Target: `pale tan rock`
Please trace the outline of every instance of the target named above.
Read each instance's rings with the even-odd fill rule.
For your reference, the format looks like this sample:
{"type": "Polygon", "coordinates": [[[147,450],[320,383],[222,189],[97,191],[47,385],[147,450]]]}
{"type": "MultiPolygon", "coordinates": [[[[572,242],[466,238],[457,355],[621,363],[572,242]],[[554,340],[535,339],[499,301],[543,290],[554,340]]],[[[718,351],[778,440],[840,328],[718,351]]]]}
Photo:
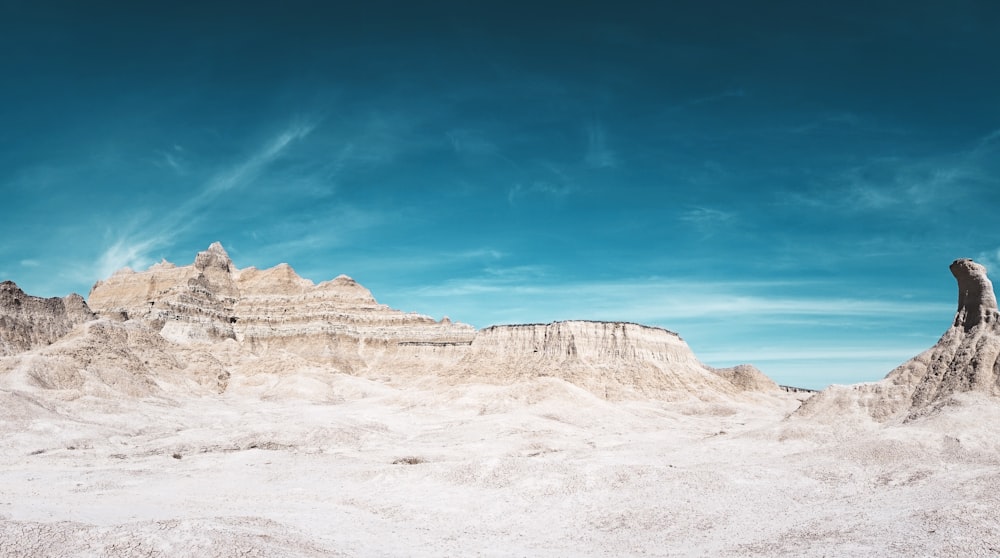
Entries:
{"type": "Polygon", "coordinates": [[[60,394],[68,400],[87,395],[110,397],[126,396],[141,398],[182,393],[207,393],[224,391],[228,381],[229,371],[210,351],[189,349],[170,342],[142,323],[133,321],[124,323],[105,319],[96,319],[79,326],[51,345],[0,360],[0,375],[4,388],[22,390],[39,388],[60,394]]]}
{"type": "Polygon", "coordinates": [[[775,382],[754,366],[749,364],[743,364],[732,367],[724,368],[712,368],[711,371],[727,380],[742,391],[765,392],[774,392],[781,389],[775,382]]]}
{"type": "Polygon", "coordinates": [[[649,396],[671,399],[716,399],[735,395],[739,390],[731,383],[713,373],[697,359],[685,342],[675,333],[664,329],[623,322],[565,321],[542,324],[492,326],[479,332],[462,360],[446,372],[448,376],[466,381],[497,383],[511,383],[537,377],[553,377],[566,380],[608,400],[649,396]]]}
{"type": "Polygon", "coordinates": [[[298,276],[290,266],[282,263],[270,269],[237,269],[220,243],[214,243],[188,266],[175,266],[162,262],[143,272],[123,271],[94,285],[89,298],[96,311],[111,318],[117,316],[144,321],[166,338],[181,344],[209,343],[232,338],[253,354],[287,350],[307,360],[332,366],[337,370],[356,373],[375,372],[394,366],[412,372],[425,371],[428,366],[451,363],[460,357],[460,348],[469,345],[476,331],[470,325],[446,321],[438,322],[427,316],[399,311],[377,303],[369,291],[346,275],[318,284],[298,276]],[[432,359],[421,358],[427,353],[435,353],[432,359]]]}
{"type": "Polygon", "coordinates": [[[162,262],[142,271],[123,270],[94,285],[89,304],[106,319],[96,328],[38,358],[43,360],[7,364],[35,385],[53,389],[84,389],[94,394],[110,383],[101,366],[124,378],[116,384],[129,394],[153,395],[166,384],[188,391],[246,389],[263,396],[306,393],[308,385],[318,399],[328,398],[324,374],[348,373],[388,381],[439,377],[453,384],[487,383],[508,384],[544,377],[565,380],[604,399],[655,398],[675,400],[718,401],[751,392],[781,391],[752,367],[716,371],[700,363],[678,334],[659,328],[619,322],[571,321],[529,325],[495,326],[477,332],[469,325],[396,310],[378,303],[369,291],[346,275],[317,284],[298,276],[286,263],[264,270],[236,267],[222,246],[215,242],[185,267],[162,262]],[[99,356],[96,346],[121,358],[99,356]],[[71,363],[82,360],[88,364],[75,367],[71,363]],[[135,374],[124,380],[127,369],[135,374]]]}
{"type": "Polygon", "coordinates": [[[894,369],[880,382],[847,386],[834,386],[809,399],[797,412],[797,416],[816,417],[833,413],[852,413],[854,408],[861,408],[875,421],[912,420],[931,414],[950,404],[954,394],[973,392],[1000,397],[1000,315],[992,285],[983,266],[969,259],[959,259],[951,264],[950,269],[958,284],[958,306],[953,324],[934,346],[894,369]]]}

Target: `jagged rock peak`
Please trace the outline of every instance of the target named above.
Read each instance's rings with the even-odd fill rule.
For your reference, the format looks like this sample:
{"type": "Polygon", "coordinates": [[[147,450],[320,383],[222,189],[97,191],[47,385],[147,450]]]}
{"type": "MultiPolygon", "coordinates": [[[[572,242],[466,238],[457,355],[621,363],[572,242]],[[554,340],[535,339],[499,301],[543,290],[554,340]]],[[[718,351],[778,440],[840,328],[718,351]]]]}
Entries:
{"type": "Polygon", "coordinates": [[[228,254],[220,242],[214,242],[204,251],[198,253],[193,266],[201,271],[211,267],[230,272],[233,268],[233,263],[228,254]]]}
{"type": "Polygon", "coordinates": [[[992,284],[987,275],[986,268],[970,259],[964,258],[955,260],[949,267],[958,284],[958,307],[955,319],[954,325],[963,327],[967,332],[982,322],[991,323],[997,321],[998,307],[992,284]]]}

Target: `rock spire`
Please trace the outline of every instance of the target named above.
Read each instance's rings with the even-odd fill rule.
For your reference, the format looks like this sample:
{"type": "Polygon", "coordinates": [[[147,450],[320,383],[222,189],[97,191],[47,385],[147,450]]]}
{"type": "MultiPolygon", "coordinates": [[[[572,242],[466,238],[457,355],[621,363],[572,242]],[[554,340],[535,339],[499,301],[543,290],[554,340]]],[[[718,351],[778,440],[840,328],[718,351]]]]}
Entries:
{"type": "Polygon", "coordinates": [[[998,313],[998,307],[992,284],[987,275],[986,268],[970,259],[965,258],[956,260],[949,266],[958,283],[958,308],[954,323],[955,327],[961,327],[967,332],[982,322],[995,323],[998,313]]]}
{"type": "Polygon", "coordinates": [[[1000,397],[1000,314],[991,282],[984,267],[970,259],[954,260],[950,267],[958,286],[958,307],[952,325],[934,346],[894,369],[880,382],[850,386],[832,386],[806,402],[796,414],[803,416],[843,414],[848,408],[863,409],[864,413],[878,421],[913,420],[933,413],[950,403],[955,395],[961,393],[974,393],[1000,397]]]}

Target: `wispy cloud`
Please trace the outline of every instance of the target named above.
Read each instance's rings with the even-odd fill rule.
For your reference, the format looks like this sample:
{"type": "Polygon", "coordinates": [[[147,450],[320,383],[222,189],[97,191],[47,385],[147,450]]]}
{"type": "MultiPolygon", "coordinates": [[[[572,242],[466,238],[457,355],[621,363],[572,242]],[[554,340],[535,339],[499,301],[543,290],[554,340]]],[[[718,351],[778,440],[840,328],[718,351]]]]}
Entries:
{"type": "Polygon", "coordinates": [[[965,203],[968,198],[985,189],[995,188],[1000,181],[991,170],[996,166],[979,146],[968,150],[932,158],[922,157],[875,157],[861,164],[850,167],[830,176],[820,178],[816,183],[817,189],[811,193],[786,193],[783,198],[795,204],[826,210],[854,212],[882,212],[891,210],[907,215],[936,213],[943,208],[965,203]]]}
{"type": "Polygon", "coordinates": [[[994,275],[1000,272],[1000,247],[993,250],[980,252],[975,258],[977,262],[985,266],[990,274],[994,275]]]}
{"type": "Polygon", "coordinates": [[[19,262],[22,267],[35,268],[40,266],[40,262],[35,259],[24,259],[19,262]]]}
{"type": "Polygon", "coordinates": [[[284,152],[293,141],[301,139],[308,135],[314,128],[315,124],[295,126],[279,134],[270,141],[259,151],[241,163],[217,174],[206,183],[202,191],[190,204],[197,206],[201,206],[222,194],[236,187],[245,185],[255,180],[262,170],[284,152]]]}
{"type": "Polygon", "coordinates": [[[508,202],[513,205],[520,199],[526,197],[533,195],[541,195],[556,198],[561,198],[566,196],[571,192],[571,188],[566,185],[562,185],[542,180],[538,180],[530,183],[516,183],[508,189],[508,202]]]}
{"type": "Polygon", "coordinates": [[[698,356],[704,361],[752,362],[757,361],[856,361],[885,360],[901,362],[925,351],[929,347],[920,345],[898,346],[888,348],[859,346],[821,347],[776,347],[744,348],[734,351],[730,350],[701,352],[698,356]]]}
{"type": "Polygon", "coordinates": [[[864,124],[863,120],[859,115],[849,112],[835,112],[821,115],[814,119],[807,122],[789,127],[786,131],[793,134],[807,134],[835,129],[851,129],[856,128],[864,124]]]}
{"type": "Polygon", "coordinates": [[[681,214],[680,219],[687,222],[698,225],[713,225],[730,221],[735,217],[734,213],[713,208],[701,207],[696,207],[685,211],[681,214]]]}
{"type": "Polygon", "coordinates": [[[729,225],[736,219],[736,213],[715,208],[703,207],[693,207],[681,213],[679,219],[692,227],[705,237],[709,237],[717,233],[720,229],[729,225]]]}
{"type": "Polygon", "coordinates": [[[561,199],[571,194],[574,189],[572,180],[566,172],[556,165],[545,161],[537,163],[536,168],[540,169],[541,177],[516,183],[508,189],[508,204],[515,205],[520,199],[534,196],[543,196],[552,199],[561,199]]]}
{"type": "Polygon", "coordinates": [[[609,148],[606,136],[605,128],[599,121],[593,121],[586,126],[587,144],[587,148],[585,158],[585,163],[592,168],[612,168],[617,166],[617,158],[615,153],[609,148]]]}
{"type": "Polygon", "coordinates": [[[496,155],[499,151],[499,147],[482,133],[474,130],[466,129],[454,129],[449,131],[445,134],[452,149],[456,154],[481,155],[496,155]]]}
{"type": "Polygon", "coordinates": [[[183,148],[179,145],[174,144],[170,149],[162,149],[154,151],[155,157],[152,161],[152,164],[160,168],[166,168],[171,170],[182,176],[187,174],[187,163],[183,156],[183,148]]]}
{"type": "Polygon", "coordinates": [[[573,312],[575,317],[604,319],[613,315],[629,321],[658,322],[671,319],[704,318],[708,316],[722,316],[728,319],[751,316],[781,320],[795,320],[805,316],[833,317],[900,317],[938,313],[946,316],[954,309],[948,304],[897,300],[808,296],[789,296],[768,292],[783,284],[781,290],[786,291],[796,283],[752,282],[714,282],[694,280],[631,280],[600,282],[543,283],[528,275],[515,273],[494,275],[451,281],[418,289],[412,292],[423,297],[455,297],[487,293],[504,293],[511,296],[534,296],[541,304],[537,308],[555,309],[561,307],[560,313],[573,312]]]}
{"type": "Polygon", "coordinates": [[[744,88],[732,88],[718,92],[692,98],[681,102],[669,108],[668,111],[673,112],[680,111],[692,107],[696,107],[702,105],[711,104],[732,99],[745,98],[748,94],[744,88]]]}
{"type": "Polygon", "coordinates": [[[151,264],[152,253],[169,245],[178,234],[197,223],[202,217],[203,210],[221,196],[256,180],[266,168],[281,156],[292,143],[305,137],[314,129],[316,122],[292,126],[273,137],[260,149],[242,161],[211,176],[195,195],[179,206],[150,221],[134,222],[122,232],[111,235],[110,243],[98,257],[95,271],[99,277],[105,277],[122,267],[140,269],[151,264]]]}
{"type": "Polygon", "coordinates": [[[1000,128],[992,131],[981,138],[980,139],[972,152],[976,154],[988,151],[997,150],[1000,146],[1000,128]]]}
{"type": "Polygon", "coordinates": [[[119,238],[103,251],[98,260],[96,272],[99,278],[104,278],[109,276],[119,269],[126,267],[133,269],[141,269],[147,267],[151,262],[150,252],[165,246],[169,237],[161,233],[155,236],[142,238],[130,237],[119,238]]]}

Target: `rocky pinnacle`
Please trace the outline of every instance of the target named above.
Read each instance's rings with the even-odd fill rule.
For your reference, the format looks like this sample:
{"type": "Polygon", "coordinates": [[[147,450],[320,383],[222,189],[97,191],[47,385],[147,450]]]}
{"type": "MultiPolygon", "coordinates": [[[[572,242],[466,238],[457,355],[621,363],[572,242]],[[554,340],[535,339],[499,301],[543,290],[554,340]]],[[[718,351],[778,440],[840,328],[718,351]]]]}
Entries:
{"type": "Polygon", "coordinates": [[[958,284],[958,307],[954,325],[961,326],[967,331],[984,321],[988,323],[994,321],[998,314],[998,307],[992,284],[987,275],[985,267],[969,259],[964,258],[955,260],[949,267],[958,284]]]}

